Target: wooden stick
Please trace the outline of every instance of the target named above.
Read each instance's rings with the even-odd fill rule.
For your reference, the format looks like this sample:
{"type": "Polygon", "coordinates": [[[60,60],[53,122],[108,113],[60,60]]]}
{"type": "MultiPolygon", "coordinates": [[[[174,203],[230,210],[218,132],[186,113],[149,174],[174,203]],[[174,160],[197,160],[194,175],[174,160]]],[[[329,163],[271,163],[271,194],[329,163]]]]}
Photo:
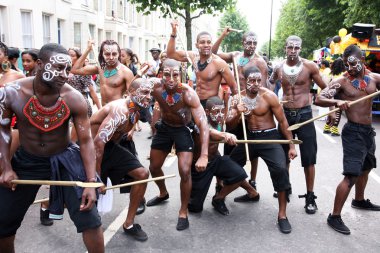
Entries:
{"type": "Polygon", "coordinates": [[[36,200],[32,203],[35,204],[41,203],[49,201],[49,198],[46,198],[42,199],[36,200]]]}
{"type": "Polygon", "coordinates": [[[20,180],[16,179],[18,180],[12,180],[11,182],[15,184],[30,185],[45,185],[64,186],[77,186],[85,188],[97,188],[105,185],[102,183],[89,182],[71,181],[61,181],[41,180],[20,180]]]}
{"type": "MultiPolygon", "coordinates": [[[[236,143],[239,144],[276,144],[300,144],[304,143],[300,140],[294,139],[290,140],[237,140],[236,143]]],[[[210,141],[210,143],[227,143],[224,141],[210,141]]]]}
{"type": "MultiPolygon", "coordinates": [[[[328,112],[313,118],[304,122],[292,125],[293,126],[289,126],[288,130],[293,131],[291,130],[295,130],[318,119],[326,116],[332,113],[340,110],[340,108],[336,108],[328,112]]],[[[350,106],[362,101],[373,97],[380,94],[380,90],[371,94],[358,99],[350,102],[349,104],[350,106]]]]}
{"type": "MultiPolygon", "coordinates": [[[[229,31],[240,33],[244,31],[242,30],[232,28],[228,28],[229,31]]],[[[219,28],[220,30],[224,30],[226,28],[219,28]]]]}
{"type": "Polygon", "coordinates": [[[288,101],[280,101],[279,100],[280,104],[284,104],[290,102],[288,101]]]}
{"type": "MultiPolygon", "coordinates": [[[[240,84],[239,75],[238,71],[235,57],[233,57],[233,62],[235,75],[238,88],[239,102],[240,103],[242,102],[240,84]]],[[[247,141],[247,135],[245,121],[245,116],[243,112],[242,111],[241,115],[243,130],[244,140],[247,141]]],[[[250,160],[249,155],[249,150],[248,143],[245,143],[246,156],[246,160],[248,161],[250,160]]]]}
{"type": "MultiPolygon", "coordinates": [[[[194,68],[197,73],[198,69],[197,66],[194,64],[193,63],[189,55],[187,50],[184,46],[184,44],[181,38],[181,36],[179,32],[177,31],[178,38],[180,43],[186,54],[186,57],[190,65],[194,67],[194,68]]],[[[175,20],[174,15],[171,9],[170,5],[167,5],[167,8],[171,17],[171,19],[175,20]]]]}
{"type": "MultiPolygon", "coordinates": [[[[92,45],[92,50],[94,54],[94,56],[95,62],[97,66],[100,66],[98,60],[97,61],[98,53],[96,48],[95,48],[93,44],[92,45]]],[[[88,30],[89,39],[92,40],[92,38],[90,30],[88,30]]]]}

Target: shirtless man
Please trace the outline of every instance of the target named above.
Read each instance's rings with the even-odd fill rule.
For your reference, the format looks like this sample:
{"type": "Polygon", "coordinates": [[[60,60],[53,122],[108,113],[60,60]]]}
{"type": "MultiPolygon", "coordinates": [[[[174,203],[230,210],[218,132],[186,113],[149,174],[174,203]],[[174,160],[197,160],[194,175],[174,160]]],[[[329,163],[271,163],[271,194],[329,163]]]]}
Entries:
{"type": "MultiPolygon", "coordinates": [[[[192,117],[200,132],[201,140],[201,153],[194,167],[199,171],[205,170],[208,160],[208,152],[209,130],[205,113],[200,103],[198,96],[192,88],[185,84],[180,83],[181,72],[180,67],[180,63],[171,59],[167,59],[163,64],[163,75],[162,79],[154,78],[149,80],[154,83],[153,96],[160,106],[161,118],[155,125],[157,131],[152,141],[150,154],[151,160],[150,167],[150,171],[153,177],[163,176],[162,166],[174,143],[178,158],[178,167],[181,180],[180,186],[181,192],[181,204],[177,226],[177,230],[183,230],[189,227],[188,215],[187,211],[191,189],[191,165],[193,158],[194,143],[191,135],[192,117]]],[[[147,206],[153,206],[161,203],[169,198],[169,195],[164,180],[155,182],[161,191],[159,195],[147,202],[147,206]]]]}
{"type": "Polygon", "coordinates": [[[202,32],[197,35],[197,39],[196,46],[198,50],[198,53],[188,51],[176,50],[175,40],[177,35],[178,22],[175,20],[171,23],[172,27],[172,33],[171,33],[167,48],[167,57],[182,62],[189,62],[188,55],[195,69],[196,77],[196,91],[203,107],[205,107],[207,99],[213,96],[217,97],[222,78],[223,78],[230,87],[232,94],[237,94],[237,87],[231,71],[227,63],[211,52],[212,44],[211,35],[207,32],[202,32]]]}
{"type": "MultiPolygon", "coordinates": [[[[240,86],[241,91],[244,94],[246,87],[246,81],[244,77],[244,70],[252,66],[256,66],[260,70],[262,77],[261,83],[261,87],[267,87],[268,74],[268,70],[267,65],[264,59],[256,53],[257,41],[257,35],[253,32],[248,32],[244,34],[242,40],[243,52],[238,52],[238,51],[226,53],[218,52],[219,47],[223,39],[231,32],[228,27],[223,30],[223,32],[215,43],[212,48],[213,53],[217,54],[224,60],[228,63],[232,63],[234,58],[236,58],[237,67],[239,76],[240,86]]],[[[249,182],[256,190],[256,177],[257,173],[258,159],[254,159],[256,160],[251,161],[251,178],[249,182]]],[[[228,131],[237,135],[239,139],[243,137],[243,130],[241,122],[235,129],[227,129],[228,131]]],[[[224,149],[224,154],[228,156],[234,147],[229,145],[225,144],[224,149]]]]}
{"type": "Polygon", "coordinates": [[[344,223],[341,217],[341,212],[344,204],[353,186],[355,185],[355,196],[351,203],[351,206],[358,209],[380,211],[380,206],[371,203],[369,199],[365,199],[364,195],[370,171],[376,167],[375,146],[375,133],[372,125],[372,99],[368,99],[351,106],[348,102],[353,101],[375,92],[380,89],[380,75],[375,73],[366,72],[364,64],[364,58],[360,49],[355,45],[350,45],[345,50],[343,54],[343,60],[346,67],[347,71],[343,76],[333,80],[328,87],[324,89],[316,99],[316,104],[320,106],[336,106],[345,111],[348,121],[345,125],[342,131],[343,161],[343,173],[344,177],[337,187],[333,210],[327,219],[327,223],[335,230],[344,234],[350,234],[350,230],[344,223]],[[336,95],[341,99],[335,99],[336,95]]]}
{"type": "MultiPolygon", "coordinates": [[[[97,172],[101,177],[103,182],[106,182],[108,176],[111,180],[113,185],[122,183],[122,179],[126,177],[131,177],[135,180],[141,180],[149,178],[149,171],[142,166],[137,157],[124,147],[124,145],[130,131],[139,119],[139,112],[141,108],[148,108],[151,100],[151,87],[149,82],[144,79],[137,79],[129,86],[129,97],[111,102],[95,113],[91,118],[91,129],[94,140],[96,155],[96,168],[97,172]]],[[[137,209],[144,196],[146,188],[146,184],[138,184],[131,187],[130,202],[127,217],[123,225],[125,233],[140,241],[144,241],[148,239],[147,234],[142,230],[140,224],[133,224],[137,209]]]]}
{"type": "MultiPolygon", "coordinates": [[[[242,103],[238,103],[239,97],[235,96],[231,104],[230,112],[226,120],[226,124],[234,127],[239,121],[243,112],[246,117],[248,125],[247,130],[247,138],[251,140],[263,140],[272,139],[276,140],[281,139],[279,132],[276,127],[275,118],[279,124],[279,128],[282,134],[286,139],[291,140],[292,136],[291,132],[287,130],[288,126],[286,118],[276,95],[268,89],[261,86],[261,74],[258,68],[253,66],[244,70],[244,76],[246,80],[246,95],[242,97],[242,103]]],[[[274,188],[278,193],[279,212],[278,213],[278,225],[281,232],[286,233],[291,233],[291,226],[287,218],[286,211],[286,206],[290,188],[289,175],[286,166],[286,157],[293,160],[297,155],[294,144],[289,144],[288,152],[286,155],[280,144],[249,144],[249,151],[250,159],[261,157],[267,165],[269,170],[274,188]]],[[[247,160],[244,145],[240,144],[230,154],[231,159],[237,162],[240,166],[244,166],[247,160]]],[[[246,202],[251,199],[246,195],[235,198],[235,202],[246,202]]]]}
{"type": "MultiPolygon", "coordinates": [[[[209,162],[206,169],[203,171],[197,171],[194,165],[200,154],[200,137],[199,133],[195,132],[193,134],[195,145],[192,168],[192,185],[191,196],[188,208],[190,212],[201,212],[203,209],[203,204],[207,195],[212,179],[215,176],[222,180],[224,185],[221,190],[216,193],[212,200],[212,204],[217,211],[224,215],[229,215],[229,211],[225,204],[225,199],[227,195],[240,186],[244,188],[247,192],[246,198],[254,202],[258,202],[260,197],[256,190],[244,179],[248,177],[245,170],[228,156],[221,156],[218,150],[219,143],[210,143],[209,145],[208,154],[209,162]]],[[[236,145],[236,136],[232,134],[223,131],[223,127],[225,118],[224,114],[225,108],[223,100],[216,96],[215,96],[208,99],[206,105],[206,113],[209,125],[210,139],[212,141],[223,141],[234,146],[236,145]]]]}
{"type": "Polygon", "coordinates": [[[92,50],[93,45],[93,41],[90,40],[86,49],[74,65],[72,71],[73,74],[86,75],[90,75],[99,74],[100,82],[100,90],[103,106],[112,101],[122,98],[126,93],[134,77],[131,70],[120,62],[120,55],[121,53],[119,45],[113,40],[105,40],[101,45],[98,60],[100,66],[88,65],[84,66],[85,59],[92,50]]]}
{"type": "MultiPolygon", "coordinates": [[[[63,180],[77,180],[91,182],[97,181],[95,169],[95,151],[93,142],[91,138],[90,123],[87,114],[87,105],[82,95],[66,83],[71,67],[71,60],[66,49],[57,44],[47,44],[41,48],[37,62],[39,69],[36,76],[21,80],[0,89],[0,107],[1,137],[0,141],[1,165],[3,173],[0,177],[0,198],[2,202],[0,206],[0,225],[0,252],[14,252],[14,243],[15,235],[29,207],[33,203],[40,185],[16,185],[10,182],[14,179],[63,180]],[[11,142],[10,127],[11,117],[13,113],[17,116],[21,144],[11,160],[9,151],[11,142]],[[71,115],[80,141],[80,151],[78,146],[70,142],[69,127],[69,119],[71,115]]],[[[95,188],[52,187],[50,212],[55,218],[62,219],[64,203],[67,207],[71,218],[74,222],[78,232],[82,232],[84,242],[89,252],[104,252],[104,242],[100,219],[95,205],[96,197],[95,188]]]]}
{"type": "MultiPolygon", "coordinates": [[[[281,82],[283,90],[283,100],[288,102],[284,104],[283,108],[289,125],[300,123],[312,118],[312,111],[309,97],[310,87],[313,81],[323,90],[326,86],[319,73],[318,66],[313,62],[300,57],[299,55],[301,50],[302,40],[297,36],[292,35],[287,38],[286,43],[285,50],[287,58],[281,64],[276,66],[269,81],[273,86],[279,78],[281,82]]],[[[314,214],[318,209],[314,199],[318,198],[314,194],[314,190],[315,168],[317,149],[316,132],[314,122],[296,130],[292,131],[293,137],[297,136],[304,143],[300,145],[301,161],[305,174],[307,194],[298,196],[305,198],[305,211],[309,214],[314,214]]],[[[284,144],[285,152],[287,151],[288,146],[284,144]]],[[[287,159],[288,168],[291,161],[287,159]]]]}

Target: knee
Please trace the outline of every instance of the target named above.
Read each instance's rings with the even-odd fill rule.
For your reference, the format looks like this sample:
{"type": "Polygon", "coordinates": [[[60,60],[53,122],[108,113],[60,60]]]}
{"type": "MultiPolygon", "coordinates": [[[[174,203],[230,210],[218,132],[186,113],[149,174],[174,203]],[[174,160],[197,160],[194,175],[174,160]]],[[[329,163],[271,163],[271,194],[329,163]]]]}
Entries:
{"type": "Polygon", "coordinates": [[[136,177],[138,177],[135,179],[142,180],[149,178],[149,170],[143,167],[142,167],[140,168],[139,169],[139,170],[136,177]]]}
{"type": "Polygon", "coordinates": [[[356,176],[350,175],[346,175],[345,177],[345,181],[346,179],[348,183],[348,187],[351,188],[354,186],[357,181],[358,177],[356,176]]]}
{"type": "Polygon", "coordinates": [[[179,172],[181,179],[182,182],[186,182],[190,181],[191,177],[191,172],[190,168],[185,168],[187,169],[180,169],[180,174],[179,172]]]}

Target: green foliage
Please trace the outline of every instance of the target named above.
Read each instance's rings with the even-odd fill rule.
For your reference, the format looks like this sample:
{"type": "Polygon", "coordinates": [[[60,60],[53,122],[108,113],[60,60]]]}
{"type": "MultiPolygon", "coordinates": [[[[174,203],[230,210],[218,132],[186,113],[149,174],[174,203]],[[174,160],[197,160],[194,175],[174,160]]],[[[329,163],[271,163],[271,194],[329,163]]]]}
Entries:
{"type": "MultiPolygon", "coordinates": [[[[235,29],[242,30],[245,32],[241,33],[231,32],[228,36],[224,38],[221,44],[221,49],[226,52],[236,51],[240,51],[242,48],[242,38],[243,34],[249,30],[249,26],[246,17],[243,15],[238,11],[234,10],[231,10],[226,12],[223,16],[220,21],[220,27],[223,28],[228,26],[235,29]]],[[[221,31],[220,31],[218,35],[220,35],[221,31]]]]}
{"type": "Polygon", "coordinates": [[[374,24],[380,27],[380,1],[354,0],[339,0],[340,3],[349,6],[344,12],[345,16],[344,23],[347,27],[351,27],[355,23],[367,23],[374,24]]]}

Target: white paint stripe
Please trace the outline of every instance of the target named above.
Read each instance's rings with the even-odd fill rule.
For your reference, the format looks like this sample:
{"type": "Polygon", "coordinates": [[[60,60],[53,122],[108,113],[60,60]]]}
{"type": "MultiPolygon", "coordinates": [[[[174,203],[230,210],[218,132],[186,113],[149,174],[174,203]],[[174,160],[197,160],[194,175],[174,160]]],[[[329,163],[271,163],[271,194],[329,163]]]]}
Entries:
{"type": "Polygon", "coordinates": [[[316,130],[324,137],[330,142],[335,144],[337,143],[332,137],[328,135],[323,133],[322,129],[321,129],[317,126],[315,125],[316,130]]]}
{"type": "Polygon", "coordinates": [[[177,158],[177,156],[171,156],[173,157],[168,157],[165,161],[163,165],[163,167],[169,167],[174,163],[177,158]]]}
{"type": "Polygon", "coordinates": [[[369,175],[376,181],[380,184],[380,176],[378,175],[373,171],[371,171],[369,175]]]}

